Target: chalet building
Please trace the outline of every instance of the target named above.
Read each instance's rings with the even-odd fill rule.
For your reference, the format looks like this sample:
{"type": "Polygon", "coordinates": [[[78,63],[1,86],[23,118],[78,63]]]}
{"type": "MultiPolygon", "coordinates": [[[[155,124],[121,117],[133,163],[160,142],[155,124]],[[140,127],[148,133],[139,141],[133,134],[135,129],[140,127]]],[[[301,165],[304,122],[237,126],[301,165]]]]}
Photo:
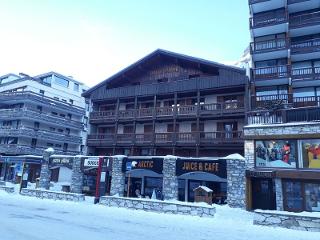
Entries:
{"type": "Polygon", "coordinates": [[[243,142],[242,131],[245,119],[245,103],[244,99],[246,80],[245,70],[239,68],[227,66],[214,62],[171,52],[163,50],[157,50],[85,92],[83,96],[90,99],[92,108],[90,115],[91,130],[87,142],[90,154],[99,155],[113,155],[117,154],[132,155],[168,155],[191,156],[197,157],[202,156],[225,156],[231,153],[243,153],[243,142]]]}
{"type": "Polygon", "coordinates": [[[249,6],[251,14],[250,20],[252,68],[250,84],[250,110],[247,116],[249,125],[244,128],[245,142],[245,156],[249,165],[247,173],[247,209],[274,209],[290,211],[320,211],[320,108],[320,0],[249,0],[249,6]]]}
{"type": "Polygon", "coordinates": [[[88,88],[81,83],[73,79],[54,72],[50,72],[33,77],[23,74],[18,75],[10,74],[0,77],[0,155],[42,155],[44,149],[50,147],[54,148],[56,153],[65,154],[79,154],[85,151],[85,133],[84,122],[86,118],[85,101],[81,96],[82,92],[88,88]]]}

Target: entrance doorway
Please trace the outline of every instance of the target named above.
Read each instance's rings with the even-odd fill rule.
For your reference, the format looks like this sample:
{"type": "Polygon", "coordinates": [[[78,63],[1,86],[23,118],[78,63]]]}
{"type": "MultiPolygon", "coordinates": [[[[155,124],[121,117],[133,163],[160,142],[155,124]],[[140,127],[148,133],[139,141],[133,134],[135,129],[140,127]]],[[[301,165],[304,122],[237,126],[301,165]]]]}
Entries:
{"type": "Polygon", "coordinates": [[[252,178],[252,205],[253,209],[272,210],[276,210],[276,202],[275,193],[274,189],[275,189],[273,180],[268,178],[252,178]]]}

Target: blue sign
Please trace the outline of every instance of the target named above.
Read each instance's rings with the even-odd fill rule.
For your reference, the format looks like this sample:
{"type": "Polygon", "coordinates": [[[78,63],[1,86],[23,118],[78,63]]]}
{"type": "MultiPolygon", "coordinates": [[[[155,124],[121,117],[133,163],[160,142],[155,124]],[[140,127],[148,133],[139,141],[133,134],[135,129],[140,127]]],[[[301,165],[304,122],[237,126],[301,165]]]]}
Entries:
{"type": "Polygon", "coordinates": [[[132,162],[126,162],[126,170],[129,171],[132,169],[132,162]]]}

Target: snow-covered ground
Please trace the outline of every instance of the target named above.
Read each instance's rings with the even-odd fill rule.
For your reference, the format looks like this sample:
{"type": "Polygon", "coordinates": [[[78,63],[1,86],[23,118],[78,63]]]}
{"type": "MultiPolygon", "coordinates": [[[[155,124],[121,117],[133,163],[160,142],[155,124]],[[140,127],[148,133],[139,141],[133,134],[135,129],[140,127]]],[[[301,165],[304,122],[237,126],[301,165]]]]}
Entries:
{"type": "Polygon", "coordinates": [[[236,209],[231,209],[225,206],[221,207],[217,205],[217,213],[215,218],[203,218],[187,216],[154,213],[106,207],[92,204],[92,198],[83,203],[78,203],[48,200],[43,200],[21,196],[16,194],[10,194],[0,191],[0,240],[64,240],[68,239],[73,240],[94,240],[99,239],[122,240],[126,239],[135,240],[147,239],[148,240],[186,240],[190,239],[197,240],[215,239],[230,240],[268,240],[272,239],[281,240],[319,240],[319,233],[306,232],[277,228],[254,226],[252,223],[252,214],[248,212],[236,209]]]}

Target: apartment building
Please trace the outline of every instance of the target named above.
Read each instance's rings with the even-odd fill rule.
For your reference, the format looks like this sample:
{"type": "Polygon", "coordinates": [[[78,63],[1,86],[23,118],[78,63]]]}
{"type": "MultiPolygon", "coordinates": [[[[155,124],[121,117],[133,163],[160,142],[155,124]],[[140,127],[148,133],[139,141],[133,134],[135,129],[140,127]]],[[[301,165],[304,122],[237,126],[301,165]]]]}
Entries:
{"type": "Polygon", "coordinates": [[[290,211],[320,211],[320,127],[319,123],[320,115],[320,0],[249,0],[249,6],[251,15],[250,20],[252,69],[250,84],[250,110],[247,115],[249,125],[244,128],[245,138],[245,153],[249,166],[247,173],[247,201],[248,209],[274,209],[290,211]]]}
{"type": "Polygon", "coordinates": [[[91,129],[87,142],[90,154],[97,155],[113,155],[117,154],[132,155],[167,155],[190,156],[196,157],[201,156],[225,156],[234,152],[243,153],[242,131],[245,119],[245,109],[246,105],[244,99],[246,80],[245,70],[239,68],[227,66],[214,62],[167,51],[159,49],[155,51],[85,92],[83,96],[90,99],[92,110],[90,114],[91,129]]]}
{"type": "Polygon", "coordinates": [[[87,88],[85,85],[69,77],[53,72],[43,74],[32,77],[25,74],[16,75],[10,74],[0,77],[0,155],[4,156],[17,155],[42,155],[43,151],[49,147],[55,148],[55,154],[78,154],[86,152],[85,141],[86,143],[86,104],[84,99],[80,96],[87,88]]]}

